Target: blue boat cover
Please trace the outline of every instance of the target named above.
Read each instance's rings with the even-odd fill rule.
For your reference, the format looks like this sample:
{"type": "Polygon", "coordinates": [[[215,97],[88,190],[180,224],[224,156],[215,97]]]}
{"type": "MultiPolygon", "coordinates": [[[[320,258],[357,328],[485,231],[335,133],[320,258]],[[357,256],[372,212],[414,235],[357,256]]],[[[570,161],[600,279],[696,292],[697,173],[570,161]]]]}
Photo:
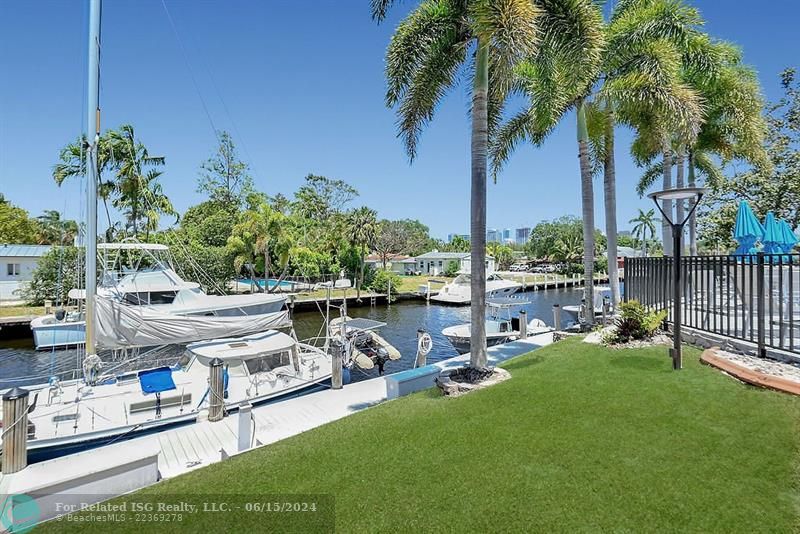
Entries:
{"type": "Polygon", "coordinates": [[[172,370],[168,367],[157,368],[138,372],[141,388],[144,393],[159,393],[165,391],[176,389],[172,376],[172,370]]]}

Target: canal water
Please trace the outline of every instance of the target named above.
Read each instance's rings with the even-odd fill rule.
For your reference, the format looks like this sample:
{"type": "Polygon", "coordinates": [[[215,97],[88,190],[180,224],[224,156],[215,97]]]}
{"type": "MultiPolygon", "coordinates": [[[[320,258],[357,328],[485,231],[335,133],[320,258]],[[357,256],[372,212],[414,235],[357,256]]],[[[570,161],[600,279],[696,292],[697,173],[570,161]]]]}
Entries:
{"type": "MultiPolygon", "coordinates": [[[[417,344],[416,331],[421,328],[430,333],[433,340],[433,348],[428,357],[428,362],[435,362],[459,355],[441,333],[444,327],[469,322],[470,306],[448,306],[414,300],[396,302],[389,306],[384,303],[373,306],[350,307],[347,314],[353,317],[363,317],[387,323],[380,331],[381,335],[401,352],[402,359],[386,363],[385,373],[390,373],[411,368],[415,359],[417,344]]],[[[69,378],[73,370],[79,368],[81,356],[77,350],[35,351],[31,337],[19,339],[0,341],[0,389],[22,385],[47,382],[49,377],[58,375],[62,378],[69,378]]],[[[552,289],[548,290],[518,293],[517,297],[528,304],[513,310],[526,309],[529,319],[539,318],[549,325],[553,324],[552,305],[557,304],[563,305],[579,304],[582,294],[582,289],[552,289]]],[[[123,370],[175,363],[183,352],[183,348],[175,346],[139,355],[132,361],[110,353],[100,355],[105,362],[104,369],[117,368],[123,370]]],[[[323,314],[319,311],[294,312],[293,319],[297,337],[302,340],[323,335],[323,314]]],[[[352,380],[357,381],[378,376],[377,368],[369,371],[353,369],[352,380]]],[[[567,325],[571,318],[562,314],[562,325],[567,325]]],[[[338,311],[332,308],[332,318],[338,311]]],[[[324,313],[324,303],[321,307],[324,313]]]]}

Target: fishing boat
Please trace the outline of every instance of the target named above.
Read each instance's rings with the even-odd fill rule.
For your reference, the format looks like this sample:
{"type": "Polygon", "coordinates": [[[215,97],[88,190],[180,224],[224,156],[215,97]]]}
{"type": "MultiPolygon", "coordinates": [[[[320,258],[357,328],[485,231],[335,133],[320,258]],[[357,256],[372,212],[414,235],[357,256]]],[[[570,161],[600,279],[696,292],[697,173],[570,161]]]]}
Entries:
{"type": "MultiPolygon", "coordinates": [[[[209,317],[249,317],[277,313],[285,306],[286,295],[259,293],[248,295],[209,295],[203,291],[198,283],[185,281],[176,273],[167,245],[140,243],[129,240],[121,243],[108,243],[98,244],[98,250],[102,251],[104,269],[97,290],[97,298],[110,301],[119,306],[140,308],[144,311],[188,317],[196,316],[209,317]]],[[[82,310],[75,312],[58,311],[35,319],[31,322],[35,348],[39,350],[68,347],[83,344],[85,340],[85,314],[82,310]]],[[[70,290],[70,297],[80,302],[85,300],[85,292],[81,290],[70,290]]],[[[246,331],[239,330],[240,334],[252,333],[258,330],[246,331]]]]}
{"type": "Polygon", "coordinates": [[[53,378],[49,383],[29,388],[32,405],[29,415],[28,443],[29,459],[33,462],[62,455],[159,430],[175,425],[192,423],[207,418],[210,404],[209,378],[211,361],[222,360],[224,379],[224,411],[236,411],[241,403],[261,404],[319,389],[331,379],[331,358],[324,350],[297,341],[293,335],[275,329],[253,335],[205,341],[189,344],[181,360],[172,367],[163,366],[118,374],[103,374],[99,357],[87,357],[84,361],[82,379],[62,382],[53,378]]]}
{"type": "MultiPolygon", "coordinates": [[[[452,282],[445,284],[437,294],[431,297],[431,300],[449,304],[469,304],[471,300],[471,275],[468,273],[459,273],[452,282]]],[[[486,283],[486,298],[507,297],[517,292],[522,288],[522,284],[514,281],[505,279],[496,273],[487,274],[486,283]]]]}
{"type": "Polygon", "coordinates": [[[373,368],[377,365],[382,374],[384,364],[388,361],[399,360],[402,356],[398,350],[377,333],[379,328],[386,326],[386,323],[364,318],[352,318],[344,316],[329,321],[329,337],[341,340],[342,335],[351,349],[350,356],[353,363],[362,369],[368,370],[373,368]]]}
{"type": "MultiPolygon", "coordinates": [[[[512,308],[528,304],[527,302],[512,298],[498,299],[487,300],[487,316],[485,323],[487,346],[492,346],[520,339],[520,317],[513,317],[511,312],[512,308]]],[[[442,330],[442,335],[447,338],[456,350],[463,354],[471,351],[471,323],[466,323],[448,327],[442,330]]],[[[548,326],[541,320],[536,317],[527,322],[527,335],[533,335],[553,330],[548,326]]]]}

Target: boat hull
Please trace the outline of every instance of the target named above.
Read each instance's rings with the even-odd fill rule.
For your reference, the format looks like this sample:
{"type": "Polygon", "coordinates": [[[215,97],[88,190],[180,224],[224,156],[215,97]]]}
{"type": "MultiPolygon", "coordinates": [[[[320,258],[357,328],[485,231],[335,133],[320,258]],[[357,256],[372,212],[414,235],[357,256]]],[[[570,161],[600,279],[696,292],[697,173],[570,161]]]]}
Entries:
{"type": "MultiPolygon", "coordinates": [[[[439,292],[437,295],[431,296],[431,300],[441,303],[457,305],[465,305],[470,304],[471,298],[471,293],[469,290],[466,294],[462,293],[451,293],[439,292]]],[[[514,283],[493,289],[487,290],[486,295],[486,299],[494,298],[507,297],[519,291],[523,285],[514,283]]]]}
{"type": "Polygon", "coordinates": [[[34,319],[31,323],[34,343],[36,350],[47,350],[57,348],[65,348],[80,345],[85,343],[85,321],[66,322],[47,321],[53,317],[49,316],[34,319]]]}

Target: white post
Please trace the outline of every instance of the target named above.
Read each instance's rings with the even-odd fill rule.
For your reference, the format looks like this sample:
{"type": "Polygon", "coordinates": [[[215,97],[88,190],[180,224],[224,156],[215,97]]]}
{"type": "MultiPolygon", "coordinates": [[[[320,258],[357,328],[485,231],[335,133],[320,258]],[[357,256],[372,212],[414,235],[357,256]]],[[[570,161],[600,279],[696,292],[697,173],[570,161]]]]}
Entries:
{"type": "Polygon", "coordinates": [[[524,340],[528,337],[527,330],[527,313],[524,309],[519,312],[520,332],[519,338],[524,340]]]}
{"type": "Polygon", "coordinates": [[[556,331],[561,331],[561,309],[559,304],[554,304],[552,308],[554,320],[554,327],[556,331]]]}
{"type": "Polygon", "coordinates": [[[223,405],[224,407],[224,385],[223,362],[220,358],[214,358],[209,363],[209,405],[208,420],[212,422],[221,421],[224,415],[223,405]]]}
{"type": "Polygon", "coordinates": [[[419,348],[419,340],[426,332],[422,329],[417,329],[417,334],[418,346],[414,368],[423,367],[426,365],[426,354],[422,354],[419,348]]]}
{"type": "Polygon", "coordinates": [[[335,390],[343,389],[343,362],[344,340],[343,338],[338,340],[334,339],[331,345],[332,363],[332,371],[331,388],[335,390]]]}
{"type": "Polygon", "coordinates": [[[238,451],[241,452],[249,449],[252,441],[251,428],[252,427],[251,423],[252,405],[247,401],[243,401],[239,407],[238,420],[238,451]]]}

